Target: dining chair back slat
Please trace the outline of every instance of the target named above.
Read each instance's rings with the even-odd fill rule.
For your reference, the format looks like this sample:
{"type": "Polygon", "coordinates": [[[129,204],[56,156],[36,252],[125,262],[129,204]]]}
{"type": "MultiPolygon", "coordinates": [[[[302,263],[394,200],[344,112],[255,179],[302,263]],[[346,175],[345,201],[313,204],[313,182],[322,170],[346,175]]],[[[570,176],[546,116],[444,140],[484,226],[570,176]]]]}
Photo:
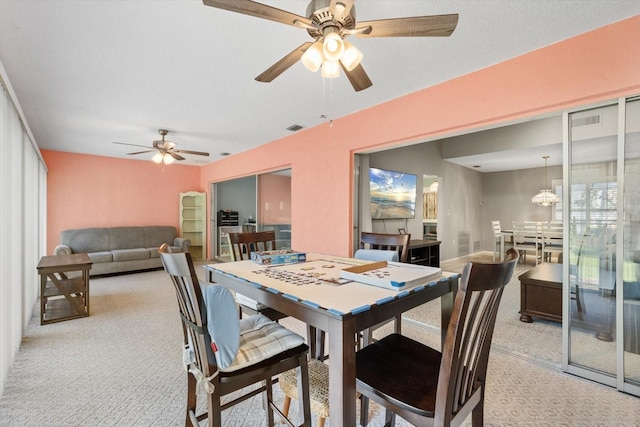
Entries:
{"type": "Polygon", "coordinates": [[[276,250],[276,242],[275,231],[263,231],[261,232],[229,233],[229,238],[232,249],[233,260],[237,261],[238,260],[251,259],[251,252],[269,251],[276,250]]]}
{"type": "Polygon", "coordinates": [[[360,239],[360,249],[394,250],[398,251],[399,255],[399,262],[408,262],[409,247],[411,236],[411,234],[386,234],[380,233],[362,232],[360,239]]]}
{"type": "Polygon", "coordinates": [[[539,222],[525,221],[513,221],[513,238],[514,248],[523,255],[523,262],[526,263],[526,258],[527,252],[533,252],[535,257],[535,264],[537,267],[540,257],[541,243],[540,239],[541,233],[539,222]]]}
{"type": "Polygon", "coordinates": [[[563,227],[562,223],[555,222],[541,223],[541,245],[542,257],[544,261],[550,261],[553,253],[559,254],[563,252],[563,227]]]}

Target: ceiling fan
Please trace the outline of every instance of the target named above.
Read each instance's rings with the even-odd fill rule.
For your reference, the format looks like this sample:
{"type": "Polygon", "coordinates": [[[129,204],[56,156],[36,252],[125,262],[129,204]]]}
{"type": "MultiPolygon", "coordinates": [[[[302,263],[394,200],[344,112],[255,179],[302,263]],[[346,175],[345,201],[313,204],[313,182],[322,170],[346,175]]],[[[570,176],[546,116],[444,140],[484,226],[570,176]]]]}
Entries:
{"type": "Polygon", "coordinates": [[[152,147],[134,144],[115,142],[112,143],[116,144],[134,146],[148,148],[147,150],[129,153],[126,154],[131,155],[135,155],[157,151],[157,153],[153,156],[152,161],[159,164],[162,163],[163,165],[172,163],[176,160],[184,160],[186,158],[177,153],[189,154],[203,156],[209,156],[209,153],[205,152],[186,150],[175,150],[176,143],[164,140],[169,131],[165,129],[157,129],[162,138],[161,140],[154,140],[152,147]]]}
{"type": "Polygon", "coordinates": [[[337,78],[341,67],[356,92],[370,87],[372,83],[361,65],[362,53],[344,38],[352,35],[364,37],[449,37],[455,29],[458,21],[458,14],[423,16],[385,19],[357,22],[355,13],[354,0],[311,0],[307,8],[307,18],[299,15],[250,0],[202,0],[205,5],[253,16],[305,29],[315,41],[304,43],[289,53],[257,77],[257,81],[269,83],[299,60],[310,70],[314,72],[321,68],[322,77],[337,78]]]}

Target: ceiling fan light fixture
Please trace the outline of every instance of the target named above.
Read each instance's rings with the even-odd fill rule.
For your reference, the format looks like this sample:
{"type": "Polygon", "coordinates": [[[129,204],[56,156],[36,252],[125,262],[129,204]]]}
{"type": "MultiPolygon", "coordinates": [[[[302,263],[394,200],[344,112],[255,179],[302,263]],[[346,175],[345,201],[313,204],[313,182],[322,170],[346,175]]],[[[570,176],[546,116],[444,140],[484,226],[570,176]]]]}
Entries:
{"type": "Polygon", "coordinates": [[[354,45],[347,41],[343,41],[345,49],[343,55],[340,59],[340,61],[345,68],[349,71],[351,71],[360,64],[363,57],[363,55],[354,45]]]}
{"type": "Polygon", "coordinates": [[[174,163],[175,159],[170,155],[168,154],[164,154],[162,160],[165,165],[168,165],[174,163]]]}
{"type": "Polygon", "coordinates": [[[152,161],[157,164],[159,164],[163,162],[163,154],[159,152],[152,157],[152,161]]]}
{"type": "Polygon", "coordinates": [[[340,73],[339,74],[340,67],[338,61],[333,61],[325,60],[322,65],[322,69],[321,74],[323,78],[335,78],[339,77],[340,73]]]}
{"type": "Polygon", "coordinates": [[[316,72],[321,66],[324,59],[323,55],[322,42],[318,41],[310,46],[301,57],[301,61],[305,66],[308,69],[313,72],[316,72]]]}
{"type": "Polygon", "coordinates": [[[344,41],[342,39],[339,34],[332,30],[324,35],[323,48],[323,53],[326,60],[336,62],[341,59],[344,53],[345,49],[344,41]]]}

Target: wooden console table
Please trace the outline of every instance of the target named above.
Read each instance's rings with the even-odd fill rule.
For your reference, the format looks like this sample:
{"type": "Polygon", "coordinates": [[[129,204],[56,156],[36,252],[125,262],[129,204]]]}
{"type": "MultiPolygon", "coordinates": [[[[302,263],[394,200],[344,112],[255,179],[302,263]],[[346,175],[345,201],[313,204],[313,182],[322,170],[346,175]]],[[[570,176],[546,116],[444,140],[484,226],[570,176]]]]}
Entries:
{"type": "Polygon", "coordinates": [[[518,277],[521,284],[521,301],[520,320],[529,323],[533,322],[532,316],[537,317],[556,322],[562,322],[562,264],[552,263],[545,262],[534,268],[530,269],[518,277]]]}
{"type": "Polygon", "coordinates": [[[410,240],[409,249],[409,263],[435,267],[440,267],[440,241],[428,240],[410,240]]]}
{"type": "Polygon", "coordinates": [[[89,271],[92,265],[92,261],[86,253],[66,255],[44,256],[40,259],[37,268],[40,278],[41,325],[60,321],[89,316],[89,271]],[[82,271],[80,276],[68,277],[67,272],[82,271]]]}

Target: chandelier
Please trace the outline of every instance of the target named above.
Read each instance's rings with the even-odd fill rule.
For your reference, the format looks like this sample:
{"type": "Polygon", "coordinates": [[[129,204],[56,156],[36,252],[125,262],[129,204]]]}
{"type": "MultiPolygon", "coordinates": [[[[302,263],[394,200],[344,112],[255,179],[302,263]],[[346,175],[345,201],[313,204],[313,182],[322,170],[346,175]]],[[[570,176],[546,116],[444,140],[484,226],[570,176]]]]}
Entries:
{"type": "MultiPolygon", "coordinates": [[[[537,204],[543,206],[548,206],[552,205],[561,201],[560,197],[554,193],[551,189],[543,189],[531,199],[532,203],[537,204]]],[[[547,180],[547,161],[550,156],[542,156],[545,161],[544,177],[543,188],[546,184],[547,180]]]]}

